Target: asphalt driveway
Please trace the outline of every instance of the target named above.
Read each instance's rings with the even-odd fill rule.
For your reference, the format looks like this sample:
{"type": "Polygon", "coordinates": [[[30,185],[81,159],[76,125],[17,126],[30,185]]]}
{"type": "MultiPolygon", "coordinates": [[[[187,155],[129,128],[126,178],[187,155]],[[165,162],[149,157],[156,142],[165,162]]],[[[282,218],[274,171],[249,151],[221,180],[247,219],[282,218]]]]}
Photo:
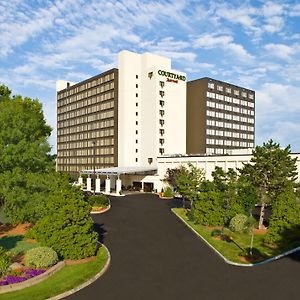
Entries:
{"type": "Polygon", "coordinates": [[[299,253],[272,263],[252,268],[230,266],[225,263],[175,216],[169,209],[177,203],[170,200],[160,200],[157,196],[149,194],[138,194],[124,197],[112,198],[112,208],[109,212],[93,217],[103,237],[103,241],[110,251],[112,257],[111,264],[107,272],[99,279],[91,285],[66,299],[83,299],[119,300],[128,299],[147,300],[208,299],[257,299],[300,299],[299,287],[300,269],[300,257],[299,253]]]}

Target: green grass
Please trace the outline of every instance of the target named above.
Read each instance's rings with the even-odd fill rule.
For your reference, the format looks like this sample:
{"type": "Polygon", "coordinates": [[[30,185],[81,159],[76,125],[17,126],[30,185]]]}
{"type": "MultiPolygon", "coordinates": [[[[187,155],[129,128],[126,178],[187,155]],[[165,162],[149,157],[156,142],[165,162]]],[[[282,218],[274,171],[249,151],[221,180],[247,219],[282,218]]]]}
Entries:
{"type": "Polygon", "coordinates": [[[56,273],[49,278],[38,284],[31,287],[20,290],[19,291],[2,294],[0,296],[0,300],[29,300],[40,300],[49,298],[62,293],[71,289],[83,283],[98,273],[104,266],[108,258],[108,254],[105,248],[101,247],[98,252],[96,260],[76,265],[68,265],[64,266],[61,270],[56,273]]]}
{"type": "Polygon", "coordinates": [[[29,250],[33,248],[37,247],[40,245],[37,243],[33,243],[26,241],[26,239],[24,235],[10,235],[12,236],[7,236],[0,238],[0,245],[8,250],[14,255],[18,255],[23,254],[29,250]]]}
{"type": "MultiPolygon", "coordinates": [[[[171,210],[179,216],[195,230],[211,245],[223,255],[227,259],[233,262],[242,263],[248,264],[239,258],[244,250],[250,247],[251,237],[250,233],[235,233],[226,228],[225,227],[224,234],[231,237],[231,241],[226,241],[212,237],[211,233],[215,228],[204,226],[199,224],[195,224],[189,220],[186,214],[186,210],[182,208],[175,208],[171,210]]],[[[271,248],[263,243],[264,235],[254,235],[253,249],[255,253],[259,253],[260,261],[282,253],[282,249],[276,248],[278,249],[271,248]]]]}

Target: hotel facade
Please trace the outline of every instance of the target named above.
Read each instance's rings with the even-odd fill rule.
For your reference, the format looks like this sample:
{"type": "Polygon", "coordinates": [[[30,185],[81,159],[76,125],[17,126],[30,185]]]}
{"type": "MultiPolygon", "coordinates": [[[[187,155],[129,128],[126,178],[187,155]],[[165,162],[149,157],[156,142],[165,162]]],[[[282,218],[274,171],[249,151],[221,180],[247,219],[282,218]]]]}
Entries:
{"type": "MultiPolygon", "coordinates": [[[[203,78],[186,83],[186,74],[172,69],[171,60],[151,53],[139,54],[123,50],[118,56],[118,67],[78,83],[63,81],[57,81],[57,170],[70,173],[74,175],[87,174],[87,190],[92,190],[119,193],[123,186],[136,185],[143,190],[160,190],[163,186],[162,164],[165,159],[169,160],[173,158],[186,160],[187,155],[229,155],[233,149],[245,149],[254,147],[255,95],[254,91],[209,78],[203,78]]],[[[78,180],[83,183],[83,177],[78,180]]]]}

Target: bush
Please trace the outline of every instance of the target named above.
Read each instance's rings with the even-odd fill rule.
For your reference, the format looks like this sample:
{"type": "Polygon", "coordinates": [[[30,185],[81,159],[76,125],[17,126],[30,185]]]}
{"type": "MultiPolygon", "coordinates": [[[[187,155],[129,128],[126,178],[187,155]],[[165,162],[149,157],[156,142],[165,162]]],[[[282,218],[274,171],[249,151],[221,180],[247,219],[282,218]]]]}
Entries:
{"type": "Polygon", "coordinates": [[[163,197],[173,197],[174,195],[174,194],[171,188],[170,187],[166,187],[166,188],[163,193],[163,197]]]}
{"type": "Polygon", "coordinates": [[[3,276],[6,272],[11,263],[11,259],[9,255],[7,254],[7,250],[4,248],[0,246],[0,275],[3,276]]]}
{"type": "Polygon", "coordinates": [[[297,203],[296,194],[292,188],[291,188],[286,191],[278,196],[278,197],[272,206],[272,214],[270,218],[268,232],[265,238],[264,242],[271,244],[279,244],[284,247],[285,246],[292,242],[300,242],[300,236],[299,232],[300,226],[300,209],[297,203]]]}
{"type": "Polygon", "coordinates": [[[79,190],[70,186],[68,182],[62,179],[61,182],[57,181],[57,186],[52,194],[49,195],[45,210],[46,213],[44,217],[35,224],[31,231],[30,235],[36,239],[41,245],[50,247],[57,252],[59,258],[68,259],[80,259],[95,255],[98,238],[98,234],[93,231],[93,222],[90,216],[90,206],[87,202],[83,200],[83,195],[79,190]]]}
{"type": "Polygon", "coordinates": [[[239,232],[239,233],[243,232],[247,229],[247,225],[248,217],[246,215],[242,214],[237,214],[236,216],[231,219],[229,225],[229,229],[234,232],[239,232]]]}
{"type": "Polygon", "coordinates": [[[223,225],[224,221],[224,211],[221,204],[220,198],[220,193],[213,191],[206,192],[202,192],[198,194],[197,199],[193,204],[189,217],[193,222],[209,226],[214,226],[223,225]]]}
{"type": "Polygon", "coordinates": [[[92,196],[88,197],[88,201],[91,206],[100,207],[107,207],[109,204],[109,199],[106,195],[102,194],[96,196],[92,196]]]}
{"type": "Polygon", "coordinates": [[[28,250],[25,255],[25,262],[26,266],[37,268],[46,268],[52,266],[58,262],[58,256],[56,252],[52,249],[48,247],[39,247],[28,250]]]}

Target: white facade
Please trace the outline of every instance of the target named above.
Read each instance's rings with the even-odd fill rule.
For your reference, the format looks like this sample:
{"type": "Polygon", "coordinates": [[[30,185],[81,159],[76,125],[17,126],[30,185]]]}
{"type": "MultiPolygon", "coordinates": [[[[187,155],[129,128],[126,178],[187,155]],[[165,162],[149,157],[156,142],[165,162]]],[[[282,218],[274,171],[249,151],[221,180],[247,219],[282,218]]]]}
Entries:
{"type": "Polygon", "coordinates": [[[171,59],[148,53],[143,54],[139,54],[127,51],[121,51],[119,55],[118,67],[119,71],[118,128],[118,166],[156,166],[157,162],[157,157],[163,154],[184,154],[186,151],[186,74],[171,69],[171,59]]]}
{"type": "MultiPolygon", "coordinates": [[[[252,155],[246,150],[245,154],[224,155],[220,156],[194,156],[172,157],[162,157],[158,158],[158,170],[157,172],[159,180],[156,179],[156,187],[159,191],[164,185],[162,180],[166,174],[167,169],[171,169],[178,168],[181,164],[186,166],[190,163],[199,168],[204,170],[205,174],[205,178],[208,180],[212,180],[212,173],[215,169],[215,167],[219,167],[227,172],[231,168],[235,170],[239,168],[243,168],[243,165],[250,162],[252,155]],[[159,186],[159,182],[161,182],[159,186]]],[[[296,164],[297,166],[298,177],[297,181],[300,182],[300,154],[296,153],[292,153],[291,156],[293,158],[297,158],[296,164]]],[[[240,151],[236,151],[237,153],[240,151]]]]}

